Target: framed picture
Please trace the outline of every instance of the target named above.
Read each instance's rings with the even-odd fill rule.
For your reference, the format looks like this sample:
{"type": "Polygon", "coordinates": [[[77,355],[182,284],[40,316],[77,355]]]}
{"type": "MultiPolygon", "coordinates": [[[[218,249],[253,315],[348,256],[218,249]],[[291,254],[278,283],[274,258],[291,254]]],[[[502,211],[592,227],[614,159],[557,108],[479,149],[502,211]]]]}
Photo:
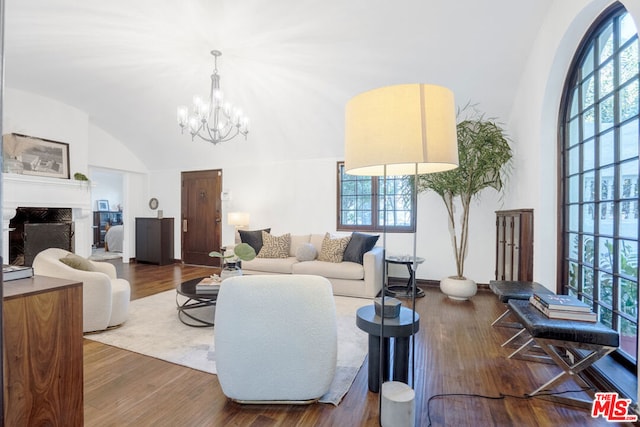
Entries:
{"type": "Polygon", "coordinates": [[[109,204],[108,200],[97,200],[97,210],[100,211],[109,211],[109,204]]]}
{"type": "Polygon", "coordinates": [[[3,159],[10,161],[13,165],[9,172],[30,175],[59,178],[70,179],[69,164],[69,144],[29,136],[20,134],[12,133],[3,136],[3,159]]]}

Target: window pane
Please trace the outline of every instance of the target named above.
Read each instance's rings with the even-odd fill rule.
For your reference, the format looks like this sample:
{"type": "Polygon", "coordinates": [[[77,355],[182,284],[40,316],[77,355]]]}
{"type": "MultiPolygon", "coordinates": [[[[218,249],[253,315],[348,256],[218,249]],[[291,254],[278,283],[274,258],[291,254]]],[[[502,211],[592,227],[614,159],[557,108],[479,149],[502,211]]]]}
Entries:
{"type": "Polygon", "coordinates": [[[609,167],[601,169],[600,176],[600,200],[612,200],[614,196],[615,171],[613,167],[609,167]]]}
{"type": "Polygon", "coordinates": [[[574,87],[571,97],[571,98],[570,118],[575,118],[579,111],[578,108],[578,99],[579,94],[577,86],[575,89],[574,87]]]}
{"type": "Polygon", "coordinates": [[[585,80],[582,84],[582,109],[585,110],[589,107],[593,105],[595,101],[595,91],[594,80],[593,75],[585,80]]]}
{"type": "Polygon", "coordinates": [[[604,305],[609,308],[613,306],[613,296],[612,292],[613,288],[613,275],[601,272],[598,274],[599,280],[599,297],[600,303],[604,305]]]}
{"type": "Polygon", "coordinates": [[[637,268],[637,248],[638,246],[636,241],[626,240],[621,240],[619,244],[620,247],[619,252],[619,260],[618,258],[619,266],[618,265],[619,271],[618,273],[624,275],[625,277],[637,280],[638,275],[637,268]]]}
{"type": "Polygon", "coordinates": [[[587,265],[593,266],[595,254],[594,249],[594,237],[586,234],[583,238],[582,259],[583,263],[587,265]]]}
{"type": "Polygon", "coordinates": [[[584,171],[593,169],[595,165],[595,161],[594,140],[593,139],[586,141],[583,145],[582,156],[583,158],[582,167],[584,171]]]}
{"type": "Polygon", "coordinates": [[[638,282],[622,279],[620,281],[620,299],[619,297],[620,304],[619,308],[621,312],[628,314],[632,316],[637,316],[638,302],[637,294],[638,288],[638,282]]]}
{"type": "Polygon", "coordinates": [[[582,115],[583,138],[586,139],[591,138],[595,133],[595,118],[594,109],[595,108],[591,107],[585,111],[582,115]]]}
{"type": "MultiPolygon", "coordinates": [[[[636,359],[637,357],[637,345],[636,347],[637,339],[637,325],[631,322],[626,319],[622,319],[620,329],[620,346],[621,350],[628,354],[631,358],[636,359]]],[[[633,316],[637,318],[637,315],[633,316]]]]}
{"type": "Polygon", "coordinates": [[[638,239],[638,200],[629,200],[620,202],[620,208],[619,217],[620,221],[619,228],[619,235],[624,238],[638,239]]]}
{"type": "Polygon", "coordinates": [[[573,260],[578,260],[578,251],[579,241],[580,243],[579,235],[575,233],[569,233],[568,235],[570,244],[569,245],[569,258],[573,260]]]}
{"type": "Polygon", "coordinates": [[[611,24],[606,27],[601,34],[598,39],[599,53],[598,57],[599,59],[599,64],[603,63],[612,55],[613,51],[613,24],[611,24]]]}
{"type": "Polygon", "coordinates": [[[624,87],[620,92],[620,111],[621,121],[623,121],[638,115],[638,106],[639,102],[638,93],[639,89],[637,77],[633,82],[624,87]]]}
{"type": "Polygon", "coordinates": [[[579,157],[580,151],[580,146],[578,145],[576,146],[575,146],[569,150],[569,174],[571,175],[575,174],[579,171],[580,167],[579,157]]]}
{"type": "Polygon", "coordinates": [[[593,71],[594,52],[594,48],[593,44],[591,44],[581,68],[581,74],[583,78],[588,75],[593,71]]]}
{"type": "Polygon", "coordinates": [[[637,34],[637,30],[632,17],[626,13],[620,18],[620,45],[623,45],[626,41],[630,39],[637,34]]]}
{"type": "Polygon", "coordinates": [[[628,198],[633,197],[637,195],[638,173],[638,160],[634,160],[625,162],[620,165],[620,183],[619,194],[621,198],[628,198]]]}
{"type": "Polygon", "coordinates": [[[574,231],[576,232],[580,230],[579,215],[579,205],[575,204],[569,206],[569,212],[568,219],[569,217],[568,230],[570,231],[574,231]]]}
{"type": "Polygon", "coordinates": [[[613,64],[614,63],[610,62],[602,67],[599,72],[599,98],[603,98],[607,95],[612,92],[614,86],[614,82],[613,80],[614,76],[613,71],[613,64]]]}
{"type": "Polygon", "coordinates": [[[569,146],[573,146],[579,143],[580,139],[579,130],[579,118],[574,118],[569,124],[569,146]]]}
{"type": "Polygon", "coordinates": [[[595,213],[596,211],[594,203],[588,203],[583,205],[583,214],[582,231],[589,233],[593,233],[595,230],[594,226],[595,222],[595,213]]]}
{"type": "Polygon", "coordinates": [[[577,289],[578,277],[578,264],[574,262],[569,262],[568,266],[569,268],[569,280],[568,284],[571,288],[576,289],[577,289]]]}
{"type": "Polygon", "coordinates": [[[637,75],[639,71],[639,67],[638,40],[636,39],[633,43],[621,51],[620,56],[620,70],[619,74],[620,84],[626,83],[629,79],[637,75]]]}
{"type": "Polygon", "coordinates": [[[588,172],[583,175],[583,182],[584,184],[583,189],[582,200],[588,202],[595,200],[595,176],[594,172],[588,172]]]}
{"type": "Polygon", "coordinates": [[[614,160],[614,131],[609,131],[601,136],[599,140],[599,165],[602,166],[612,164],[614,160]]]}
{"type": "Polygon", "coordinates": [[[584,266],[583,269],[582,280],[582,291],[587,295],[592,297],[594,293],[594,280],[593,282],[594,274],[594,269],[584,266]]]}
{"type": "Polygon", "coordinates": [[[568,179],[569,183],[569,202],[578,202],[579,198],[579,176],[573,176],[568,179]]]}
{"type": "Polygon", "coordinates": [[[612,273],[613,271],[613,261],[614,255],[613,248],[613,244],[611,239],[601,238],[599,241],[599,268],[607,272],[612,273]]]}
{"type": "Polygon", "coordinates": [[[638,146],[639,142],[638,139],[640,131],[638,118],[626,124],[620,128],[620,159],[623,160],[639,156],[638,155],[638,146]]]}
{"type": "Polygon", "coordinates": [[[599,131],[601,132],[608,129],[612,127],[614,123],[614,98],[611,96],[599,103],[599,131]]]}

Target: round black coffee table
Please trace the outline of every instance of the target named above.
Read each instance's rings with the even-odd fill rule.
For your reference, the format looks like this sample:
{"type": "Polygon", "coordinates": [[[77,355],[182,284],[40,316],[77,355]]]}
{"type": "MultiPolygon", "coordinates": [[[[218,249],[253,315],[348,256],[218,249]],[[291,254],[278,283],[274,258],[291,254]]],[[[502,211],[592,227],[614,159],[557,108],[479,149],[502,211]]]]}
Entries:
{"type": "Polygon", "coordinates": [[[390,338],[394,337],[393,374],[393,381],[408,382],[409,351],[410,337],[419,330],[419,315],[406,307],[401,307],[399,316],[395,318],[384,318],[384,332],[381,331],[381,317],[376,315],[374,305],[360,307],[357,311],[356,326],[369,334],[368,340],[368,387],[371,392],[378,393],[380,382],[380,356],[381,345],[383,349],[383,382],[389,379],[391,367],[390,358],[390,338]]]}
{"type": "MultiPolygon", "coordinates": [[[[179,284],[176,288],[176,304],[180,321],[186,325],[194,327],[210,327],[214,326],[214,322],[201,317],[202,309],[206,307],[215,307],[219,291],[215,290],[209,293],[196,293],[196,286],[204,277],[200,277],[179,284]],[[181,302],[179,296],[185,297],[187,300],[181,302]]],[[[210,317],[213,319],[213,312],[210,317]]]]}
{"type": "MultiPolygon", "coordinates": [[[[391,255],[386,257],[385,261],[387,264],[387,273],[388,271],[388,264],[406,265],[409,273],[409,278],[406,285],[401,285],[387,286],[386,295],[403,298],[412,298],[412,286],[415,274],[414,267],[414,258],[411,256],[395,256],[391,255]]],[[[426,293],[421,289],[416,287],[416,297],[424,297],[426,293]]],[[[423,263],[426,259],[416,256],[415,261],[416,270],[419,264],[423,263]]]]}

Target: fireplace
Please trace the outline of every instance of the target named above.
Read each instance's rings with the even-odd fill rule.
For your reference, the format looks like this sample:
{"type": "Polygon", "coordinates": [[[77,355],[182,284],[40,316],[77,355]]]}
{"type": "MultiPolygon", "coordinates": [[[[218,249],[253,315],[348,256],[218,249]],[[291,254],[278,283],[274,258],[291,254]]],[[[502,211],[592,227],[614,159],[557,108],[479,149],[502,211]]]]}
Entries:
{"type": "Polygon", "coordinates": [[[9,221],[9,264],[31,266],[34,258],[40,251],[53,247],[64,249],[73,252],[74,248],[74,224],[72,218],[72,208],[17,207],[15,216],[9,221]]]}

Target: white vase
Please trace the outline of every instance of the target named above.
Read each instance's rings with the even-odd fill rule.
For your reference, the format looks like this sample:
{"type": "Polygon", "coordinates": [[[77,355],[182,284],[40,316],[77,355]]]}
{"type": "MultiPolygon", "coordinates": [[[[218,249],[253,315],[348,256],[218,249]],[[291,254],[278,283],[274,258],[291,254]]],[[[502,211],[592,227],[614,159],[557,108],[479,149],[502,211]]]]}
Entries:
{"type": "Polygon", "coordinates": [[[222,281],[230,277],[241,276],[242,274],[242,270],[238,267],[239,266],[235,263],[230,262],[225,264],[224,268],[221,270],[220,277],[222,281]]]}
{"type": "Polygon", "coordinates": [[[450,298],[456,300],[467,300],[472,297],[477,293],[477,284],[473,280],[457,278],[453,276],[446,277],[448,278],[443,278],[440,282],[440,290],[450,298]]]}

